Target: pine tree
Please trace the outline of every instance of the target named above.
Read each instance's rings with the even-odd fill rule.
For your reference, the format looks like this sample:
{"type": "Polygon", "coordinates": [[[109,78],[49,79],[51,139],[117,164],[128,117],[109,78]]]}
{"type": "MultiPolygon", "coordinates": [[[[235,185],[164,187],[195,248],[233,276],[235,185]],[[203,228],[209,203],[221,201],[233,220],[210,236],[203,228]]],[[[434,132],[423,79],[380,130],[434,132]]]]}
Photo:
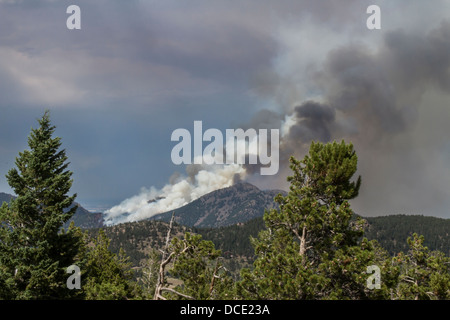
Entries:
{"type": "Polygon", "coordinates": [[[76,195],[67,196],[72,184],[72,172],[67,169],[69,164],[64,150],[60,150],[61,144],[61,139],[53,136],[56,127],[51,125],[49,113],[47,110],[42,118],[38,120],[40,127],[32,130],[28,138],[28,145],[30,149],[19,153],[15,163],[17,167],[10,170],[6,176],[8,182],[17,196],[8,206],[5,202],[0,209],[0,278],[1,288],[0,297],[8,299],[42,299],[67,298],[74,295],[74,291],[69,290],[66,286],[67,273],[66,268],[74,263],[80,241],[75,229],[71,228],[66,232],[61,232],[62,227],[74,214],[76,207],[72,205],[76,195]]]}
{"type": "Polygon", "coordinates": [[[82,287],[82,291],[86,299],[91,300],[121,300],[136,299],[140,297],[140,291],[133,279],[133,272],[130,266],[129,260],[122,249],[117,256],[109,250],[110,240],[101,228],[97,236],[88,247],[86,254],[86,263],[83,274],[84,280],[82,287]]]}
{"type": "MultiPolygon", "coordinates": [[[[172,245],[171,249],[174,254],[174,260],[172,269],[170,271],[171,275],[182,281],[183,285],[177,291],[192,297],[198,300],[215,299],[225,299],[229,295],[232,284],[232,280],[224,269],[219,260],[221,252],[217,250],[212,242],[203,240],[201,235],[193,235],[188,232],[186,232],[183,241],[175,237],[172,241],[172,245]]],[[[173,296],[178,299],[181,296],[173,296]]]]}
{"type": "Polygon", "coordinates": [[[424,241],[424,237],[414,233],[413,236],[408,238],[409,251],[405,254],[402,252],[392,259],[394,265],[399,266],[400,270],[399,280],[394,293],[393,299],[414,300],[425,300],[450,299],[450,259],[441,252],[437,251],[431,252],[423,245],[424,241]]]}
{"type": "Polygon", "coordinates": [[[326,144],[312,142],[308,155],[300,161],[291,156],[292,176],[288,177],[290,184],[290,190],[287,196],[278,195],[275,199],[280,208],[266,211],[264,218],[266,229],[261,232],[258,238],[252,240],[257,257],[253,270],[243,269],[241,274],[242,280],[237,286],[238,293],[244,298],[259,299],[333,299],[340,298],[361,299],[373,294],[366,288],[366,267],[375,263],[376,253],[374,245],[366,240],[360,242],[363,232],[364,221],[360,219],[353,219],[353,214],[348,201],[358,195],[361,182],[360,176],[355,182],[350,181],[357,170],[357,157],[352,144],[339,143],[334,142],[326,144]]]}

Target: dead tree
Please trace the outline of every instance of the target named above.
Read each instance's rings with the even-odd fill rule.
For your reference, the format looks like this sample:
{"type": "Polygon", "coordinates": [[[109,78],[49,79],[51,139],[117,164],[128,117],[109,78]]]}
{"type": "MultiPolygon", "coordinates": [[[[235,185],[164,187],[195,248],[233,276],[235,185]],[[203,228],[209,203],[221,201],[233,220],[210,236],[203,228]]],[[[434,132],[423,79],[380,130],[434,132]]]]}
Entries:
{"type": "Polygon", "coordinates": [[[216,279],[220,279],[223,278],[219,275],[219,271],[222,269],[226,271],[228,270],[224,267],[225,266],[219,265],[219,259],[217,259],[216,265],[214,270],[210,285],[209,292],[209,296],[210,300],[213,296],[213,293],[216,280],[216,279]]]}
{"type": "MultiPolygon", "coordinates": [[[[167,265],[171,262],[176,253],[173,251],[169,253],[169,249],[174,219],[174,211],[170,221],[169,227],[166,238],[165,246],[164,249],[160,250],[162,254],[161,261],[159,268],[158,278],[157,280],[154,297],[154,300],[160,300],[158,299],[166,300],[166,298],[162,296],[162,291],[167,291],[181,296],[188,299],[194,299],[193,297],[180,293],[173,289],[165,287],[165,269],[167,265]]],[[[187,251],[191,247],[187,246],[179,253],[182,254],[187,251]]]]}

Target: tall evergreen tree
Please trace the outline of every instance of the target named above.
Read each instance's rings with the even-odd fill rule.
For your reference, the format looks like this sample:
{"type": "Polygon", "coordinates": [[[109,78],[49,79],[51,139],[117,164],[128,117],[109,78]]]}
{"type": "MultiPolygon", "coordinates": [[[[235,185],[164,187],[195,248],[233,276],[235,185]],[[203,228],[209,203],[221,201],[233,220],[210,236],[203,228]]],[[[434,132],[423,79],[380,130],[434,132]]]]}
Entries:
{"type": "Polygon", "coordinates": [[[287,196],[278,195],[275,200],[279,205],[279,210],[273,209],[265,213],[264,218],[266,228],[253,242],[257,256],[253,271],[245,269],[241,272],[242,280],[237,286],[238,292],[243,298],[270,299],[305,299],[364,298],[371,294],[366,287],[366,267],[374,263],[376,256],[373,243],[367,241],[359,242],[363,233],[363,221],[352,219],[353,214],[348,201],[358,195],[361,180],[359,176],[355,182],[351,180],[357,169],[357,157],[352,145],[343,143],[312,143],[308,154],[300,161],[291,156],[291,168],[294,174],[288,178],[290,190],[287,196]]]}
{"type": "Polygon", "coordinates": [[[69,196],[68,193],[72,185],[72,172],[68,170],[67,156],[64,150],[60,150],[62,139],[53,136],[56,127],[51,125],[49,112],[47,110],[39,121],[39,128],[31,130],[28,140],[29,149],[19,153],[15,163],[17,167],[10,170],[6,176],[8,182],[17,196],[8,206],[5,202],[0,209],[0,280],[1,286],[0,297],[8,299],[42,299],[65,298],[72,296],[75,292],[70,290],[66,287],[67,274],[65,269],[74,263],[80,241],[75,229],[71,228],[66,232],[61,232],[63,224],[71,218],[77,208],[72,205],[76,195],[69,196]]]}

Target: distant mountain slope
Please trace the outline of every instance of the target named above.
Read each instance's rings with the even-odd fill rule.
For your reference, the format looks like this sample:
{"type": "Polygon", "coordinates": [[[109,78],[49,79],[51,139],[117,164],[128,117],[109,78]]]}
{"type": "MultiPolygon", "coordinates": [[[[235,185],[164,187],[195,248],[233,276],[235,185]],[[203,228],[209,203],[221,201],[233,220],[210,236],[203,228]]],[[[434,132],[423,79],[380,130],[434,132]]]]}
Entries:
{"type": "Polygon", "coordinates": [[[388,216],[370,217],[364,218],[370,223],[365,232],[365,236],[369,239],[376,239],[390,254],[395,254],[402,251],[405,252],[408,250],[407,240],[414,232],[425,237],[424,245],[431,250],[438,250],[450,257],[450,219],[446,219],[420,215],[392,215],[388,216]]]}
{"type": "Polygon", "coordinates": [[[103,226],[103,214],[99,212],[91,212],[87,210],[77,203],[78,207],[71,219],[64,225],[65,228],[69,226],[72,221],[73,221],[75,225],[83,229],[99,228],[103,226]]]}
{"type": "Polygon", "coordinates": [[[8,202],[9,204],[9,201],[13,198],[15,198],[11,195],[6,193],[0,192],[0,205],[4,204],[2,203],[4,202],[8,202]]]}
{"type": "MultiPolygon", "coordinates": [[[[98,228],[103,226],[103,218],[102,213],[94,213],[89,211],[84,208],[79,204],[75,202],[74,205],[79,205],[75,213],[71,219],[64,225],[64,228],[67,228],[72,221],[74,221],[75,225],[84,229],[93,228],[98,228]]],[[[0,206],[4,202],[8,202],[15,197],[9,194],[1,192],[0,195],[0,206]]]]}
{"type": "MultiPolygon", "coordinates": [[[[427,216],[411,215],[393,215],[391,216],[369,217],[363,217],[368,223],[363,236],[370,240],[376,240],[392,255],[402,252],[408,252],[407,238],[412,236],[414,232],[425,237],[424,245],[431,251],[438,250],[450,257],[450,219],[445,219],[427,216]]],[[[194,232],[201,234],[204,239],[213,241],[218,249],[240,255],[249,256],[253,255],[253,248],[248,240],[249,236],[256,237],[261,230],[265,228],[263,219],[260,217],[241,224],[219,228],[195,228],[194,232]]]]}
{"type": "MultiPolygon", "coordinates": [[[[192,227],[221,227],[243,222],[250,220],[254,218],[263,216],[265,209],[273,208],[278,205],[274,202],[274,198],[278,193],[287,194],[283,191],[277,190],[268,190],[264,191],[249,183],[238,183],[230,187],[217,190],[205,195],[194,201],[180,208],[174,210],[175,214],[175,221],[179,224],[192,227]]],[[[173,211],[152,216],[151,220],[169,221],[173,211]]]]}
{"type": "MultiPolygon", "coordinates": [[[[149,253],[151,249],[161,249],[165,242],[169,224],[161,221],[143,220],[144,221],[131,222],[87,230],[88,234],[92,237],[97,237],[99,229],[104,230],[106,234],[111,240],[109,249],[115,253],[119,253],[120,249],[122,248],[130,259],[133,267],[139,266],[144,260],[148,258],[147,254],[149,253]]],[[[192,232],[192,228],[179,225],[174,223],[171,235],[181,238],[185,232],[192,232]]]]}

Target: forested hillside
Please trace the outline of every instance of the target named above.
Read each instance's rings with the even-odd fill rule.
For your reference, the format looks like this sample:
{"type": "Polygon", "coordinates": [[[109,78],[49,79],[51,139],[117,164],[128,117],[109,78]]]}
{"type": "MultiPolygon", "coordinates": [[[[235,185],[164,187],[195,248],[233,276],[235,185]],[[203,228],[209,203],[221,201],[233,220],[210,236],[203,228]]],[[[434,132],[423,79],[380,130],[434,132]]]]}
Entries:
{"type": "MultiPolygon", "coordinates": [[[[416,233],[424,236],[425,240],[424,244],[432,251],[438,250],[450,257],[450,219],[443,219],[439,218],[415,215],[391,215],[393,216],[371,217],[366,217],[367,224],[363,235],[370,240],[377,240],[392,256],[402,251],[407,251],[407,238],[416,233]]],[[[217,229],[209,228],[194,229],[205,238],[214,242],[217,248],[221,249],[225,252],[231,252],[238,255],[244,255],[250,258],[254,253],[248,237],[255,237],[264,227],[263,217],[254,219],[242,224],[217,229]]]]}
{"type": "Polygon", "coordinates": [[[6,193],[0,192],[0,205],[4,202],[8,202],[14,197],[11,195],[6,193]]]}
{"type": "MultiPolygon", "coordinates": [[[[449,234],[448,220],[421,216],[392,216],[372,218],[363,218],[354,214],[347,201],[357,195],[360,183],[359,177],[355,182],[348,182],[356,169],[356,157],[351,145],[342,144],[311,144],[310,156],[301,161],[291,158],[291,167],[294,174],[289,180],[294,186],[287,195],[279,195],[274,198],[279,208],[267,210],[263,217],[219,228],[199,228],[174,226],[172,230],[173,239],[170,245],[163,245],[167,230],[171,230],[167,223],[152,221],[126,224],[105,228],[105,232],[112,239],[110,248],[116,252],[121,249],[129,256],[138,275],[155,274],[155,261],[162,261],[160,266],[167,266],[172,256],[176,257],[167,275],[182,281],[184,285],[173,284],[178,293],[164,297],[176,298],[184,295],[209,297],[221,295],[252,299],[448,299],[450,279],[448,270],[449,234]],[[379,290],[373,291],[367,281],[368,267],[377,269],[381,280],[379,290]],[[208,285],[222,266],[227,271],[219,276],[221,289],[207,294],[208,285]],[[311,192],[311,181],[309,177],[314,177],[314,192],[311,192]],[[198,265],[205,273],[199,274],[195,271],[198,265]],[[163,258],[154,258],[158,252],[163,252],[163,258]],[[196,295],[197,289],[199,285],[202,291],[196,295]],[[216,249],[221,249],[219,258],[216,249]],[[336,170],[336,165],[343,169],[336,170]]],[[[160,288],[172,289],[159,281],[158,289],[149,289],[158,297],[163,298],[160,288]]],[[[90,230],[92,236],[97,237],[95,230],[90,230]]]]}
{"type": "MultiPolygon", "coordinates": [[[[367,221],[364,236],[371,240],[376,240],[392,255],[408,250],[407,238],[416,233],[424,235],[425,239],[424,245],[428,247],[430,251],[438,250],[450,257],[450,220],[424,216],[408,215],[393,215],[395,216],[371,217],[363,218],[367,221]]],[[[212,241],[217,249],[221,250],[227,264],[233,271],[237,271],[241,264],[247,265],[253,261],[255,253],[250,238],[256,238],[264,228],[264,218],[260,217],[230,226],[217,228],[199,228],[182,226],[177,224],[174,225],[174,234],[180,238],[187,231],[202,235],[203,239],[212,241]]],[[[111,240],[110,249],[117,254],[122,247],[135,268],[143,264],[151,249],[158,249],[163,246],[168,226],[168,222],[147,220],[138,222],[121,224],[114,226],[102,228],[111,240]]],[[[94,238],[97,234],[99,229],[91,229],[87,232],[94,238]]]]}
{"type": "Polygon", "coordinates": [[[389,253],[393,255],[399,252],[407,250],[407,244],[406,239],[416,233],[424,236],[425,240],[423,244],[431,250],[438,250],[450,257],[450,219],[446,219],[417,215],[393,215],[389,216],[374,217],[366,218],[369,224],[365,232],[365,236],[369,239],[376,239],[389,253]]]}
{"type": "MultiPolygon", "coordinates": [[[[123,249],[128,257],[129,257],[133,267],[137,267],[141,265],[147,257],[149,252],[153,249],[160,249],[164,243],[168,227],[168,223],[160,221],[151,221],[147,220],[133,223],[124,223],[109,227],[104,227],[100,229],[90,229],[86,230],[90,237],[93,238],[97,237],[99,230],[104,230],[106,236],[111,240],[110,245],[110,250],[115,253],[119,253],[120,249],[123,249]]],[[[179,237],[188,231],[192,231],[191,229],[180,225],[174,224],[173,235],[179,237]]]]}

